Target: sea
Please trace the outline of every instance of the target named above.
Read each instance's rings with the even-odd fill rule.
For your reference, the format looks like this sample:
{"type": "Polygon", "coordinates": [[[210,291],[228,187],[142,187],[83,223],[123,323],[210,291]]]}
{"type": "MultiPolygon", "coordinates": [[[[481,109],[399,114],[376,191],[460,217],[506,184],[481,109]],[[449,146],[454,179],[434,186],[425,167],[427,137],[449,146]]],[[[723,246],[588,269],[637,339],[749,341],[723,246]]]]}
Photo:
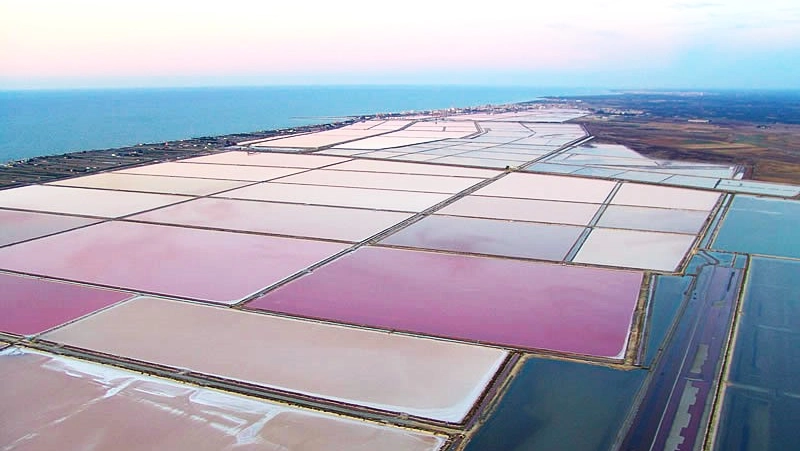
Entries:
{"type": "Polygon", "coordinates": [[[392,112],[403,112],[528,101],[545,96],[598,94],[598,90],[567,88],[452,86],[268,86],[255,87],[161,88],[82,90],[0,91],[0,163],[84,150],[115,148],[139,144],[291,127],[330,122],[345,116],[392,112]]]}

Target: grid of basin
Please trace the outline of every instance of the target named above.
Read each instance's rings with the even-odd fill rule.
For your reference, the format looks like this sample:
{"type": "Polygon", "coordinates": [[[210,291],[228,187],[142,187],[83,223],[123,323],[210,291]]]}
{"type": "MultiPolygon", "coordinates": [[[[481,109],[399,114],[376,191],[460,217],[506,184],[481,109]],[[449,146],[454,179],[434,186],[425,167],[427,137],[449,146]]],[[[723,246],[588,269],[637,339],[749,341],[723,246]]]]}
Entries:
{"type": "Polygon", "coordinates": [[[790,197],[800,195],[800,188],[795,186],[742,179],[744,168],[734,165],[715,164],[691,162],[650,159],[625,146],[608,144],[589,143],[566,149],[542,159],[525,169],[535,172],[555,174],[568,174],[612,179],[644,182],[693,188],[712,189],[725,192],[758,194],[790,197]]]}
{"type": "MultiPolygon", "coordinates": [[[[13,341],[15,336],[68,346],[76,352],[159,368],[190,372],[298,400],[309,399],[346,409],[400,415],[446,424],[464,422],[509,357],[504,349],[255,313],[230,306],[266,288],[348,251],[352,246],[398,224],[462,190],[495,175],[492,171],[456,170],[445,175],[365,172],[322,169],[347,159],[318,156],[231,153],[190,161],[154,165],[4,191],[1,196],[3,228],[2,259],[0,330],[13,341]],[[263,185],[280,178],[295,196],[312,198],[294,202],[247,200],[271,195],[263,185]],[[397,190],[411,185],[424,191],[397,190]]],[[[188,435],[223,444],[231,435],[215,430],[215,415],[227,418],[228,428],[246,436],[253,417],[245,412],[272,412],[269,425],[258,428],[259,438],[284,446],[316,429],[317,450],[329,445],[330,434],[344,437],[337,447],[362,441],[380,449],[437,449],[446,442],[439,434],[401,429],[359,419],[348,419],[236,396],[217,406],[228,395],[106,368],[102,365],[17,347],[5,350],[1,360],[4,383],[20,385],[12,402],[24,400],[26,380],[41,380],[38,390],[65,388],[52,400],[80,408],[62,427],[65,435],[98,414],[134,415],[138,403],[117,402],[117,398],[156,403],[152,409],[189,409],[209,424],[188,435]],[[100,382],[104,393],[116,393],[106,401],[92,393],[100,382]],[[187,389],[188,405],[171,395],[187,389]],[[196,398],[212,399],[210,412],[196,398]],[[148,396],[139,395],[141,386],[148,386],[148,396]]],[[[37,412],[14,423],[20,428],[37,429],[37,412]]],[[[173,420],[179,430],[191,430],[192,422],[173,420]]]]}
{"type": "MultiPolygon", "coordinates": [[[[78,431],[95,415],[132,415],[140,403],[115,401],[143,399],[163,411],[180,410],[196,420],[166,420],[210,449],[243,440],[265,440],[289,448],[304,434],[324,450],[332,433],[346,450],[368,435],[373,449],[440,449],[449,437],[425,428],[410,430],[370,421],[367,412],[413,418],[433,424],[462,424],[474,418],[484,395],[512,354],[520,350],[618,362],[625,357],[646,271],[670,272],[679,270],[721,197],[713,191],[584,178],[337,156],[228,152],[205,157],[94,175],[0,192],[0,264],[3,293],[0,329],[9,342],[23,336],[86,353],[238,383],[273,396],[286,393],[289,404],[206,389],[27,348],[9,347],[0,353],[0,373],[23,403],[33,377],[44,387],[59,387],[59,403],[92,406],[64,426],[78,431]],[[351,409],[346,417],[304,408],[306,399],[321,400],[324,410],[351,409]]],[[[39,420],[22,415],[12,427],[29,428],[39,420]]]]}
{"type": "Polygon", "coordinates": [[[585,132],[580,126],[569,124],[550,124],[495,121],[474,121],[443,119],[436,119],[423,122],[416,122],[409,126],[406,133],[417,130],[418,142],[404,145],[374,138],[339,144],[320,152],[330,155],[352,156],[407,161],[421,161],[426,163],[498,168],[517,167],[542,157],[570,143],[585,137],[585,132]],[[462,131],[462,136],[450,135],[451,131],[462,131]]]}

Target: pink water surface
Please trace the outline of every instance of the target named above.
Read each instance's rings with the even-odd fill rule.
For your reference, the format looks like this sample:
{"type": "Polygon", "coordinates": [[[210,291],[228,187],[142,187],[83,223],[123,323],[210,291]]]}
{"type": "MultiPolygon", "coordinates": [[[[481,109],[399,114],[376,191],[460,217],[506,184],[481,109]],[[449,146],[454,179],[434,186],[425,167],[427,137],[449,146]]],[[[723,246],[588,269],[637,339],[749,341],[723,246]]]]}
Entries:
{"type": "Polygon", "coordinates": [[[8,274],[0,274],[0,331],[23,335],[35,334],[72,320],[132,296],[130,293],[88,287],[8,274]]]}
{"type": "Polygon", "coordinates": [[[33,274],[123,288],[225,303],[232,303],[334,254],[348,246],[343,244],[154,225],[119,222],[109,222],[0,249],[0,268],[33,274]]]}
{"type": "Polygon", "coordinates": [[[248,304],[252,308],[390,329],[524,348],[540,349],[618,359],[624,352],[643,276],[642,272],[578,267],[492,258],[379,248],[363,248],[248,304]]]}

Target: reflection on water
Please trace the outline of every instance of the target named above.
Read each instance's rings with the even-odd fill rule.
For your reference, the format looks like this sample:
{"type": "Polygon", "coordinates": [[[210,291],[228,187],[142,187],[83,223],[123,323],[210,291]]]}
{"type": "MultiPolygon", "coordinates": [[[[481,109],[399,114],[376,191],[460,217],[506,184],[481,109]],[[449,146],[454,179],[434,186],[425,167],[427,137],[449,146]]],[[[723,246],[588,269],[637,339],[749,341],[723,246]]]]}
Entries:
{"type": "Polygon", "coordinates": [[[713,246],[716,249],[736,252],[800,258],[800,240],[796,239],[797,233],[796,226],[800,220],[800,202],[794,201],[771,199],[737,195],[732,203],[713,246]]]}
{"type": "Polygon", "coordinates": [[[646,374],[643,370],[624,371],[601,366],[553,360],[531,358],[524,366],[494,412],[465,449],[469,451],[501,450],[505,451],[564,450],[574,451],[608,449],[614,441],[621,427],[632,401],[646,374]]]}
{"type": "Polygon", "coordinates": [[[755,257],[751,261],[749,278],[736,340],[715,449],[720,450],[779,450],[796,449],[800,436],[797,427],[800,422],[800,381],[796,376],[800,370],[800,287],[796,282],[800,276],[800,261],[755,257]]]}
{"type": "Polygon", "coordinates": [[[655,280],[655,286],[651,303],[650,317],[648,323],[649,327],[643,365],[648,368],[652,363],[658,350],[661,346],[684,300],[693,278],[688,276],[684,277],[674,276],[658,276],[655,280]]]}

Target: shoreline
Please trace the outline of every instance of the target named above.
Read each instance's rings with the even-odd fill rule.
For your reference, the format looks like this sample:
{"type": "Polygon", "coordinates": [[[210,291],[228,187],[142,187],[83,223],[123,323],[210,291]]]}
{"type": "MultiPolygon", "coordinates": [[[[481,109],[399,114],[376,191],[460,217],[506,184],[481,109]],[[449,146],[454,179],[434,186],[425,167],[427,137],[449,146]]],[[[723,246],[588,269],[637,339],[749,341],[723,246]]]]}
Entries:
{"type": "Polygon", "coordinates": [[[407,112],[380,113],[349,116],[347,120],[286,128],[229,134],[216,136],[206,136],[155,143],[147,143],[115,148],[86,150],[34,157],[22,160],[12,161],[0,165],[0,190],[38,183],[44,183],[87,174],[206,155],[225,149],[233,149],[242,148],[238,143],[301,133],[310,133],[334,129],[365,120],[380,118],[401,118],[420,115],[441,116],[456,114],[517,111],[529,108],[533,105],[548,105],[553,103],[552,97],[515,103],[407,112]]]}

